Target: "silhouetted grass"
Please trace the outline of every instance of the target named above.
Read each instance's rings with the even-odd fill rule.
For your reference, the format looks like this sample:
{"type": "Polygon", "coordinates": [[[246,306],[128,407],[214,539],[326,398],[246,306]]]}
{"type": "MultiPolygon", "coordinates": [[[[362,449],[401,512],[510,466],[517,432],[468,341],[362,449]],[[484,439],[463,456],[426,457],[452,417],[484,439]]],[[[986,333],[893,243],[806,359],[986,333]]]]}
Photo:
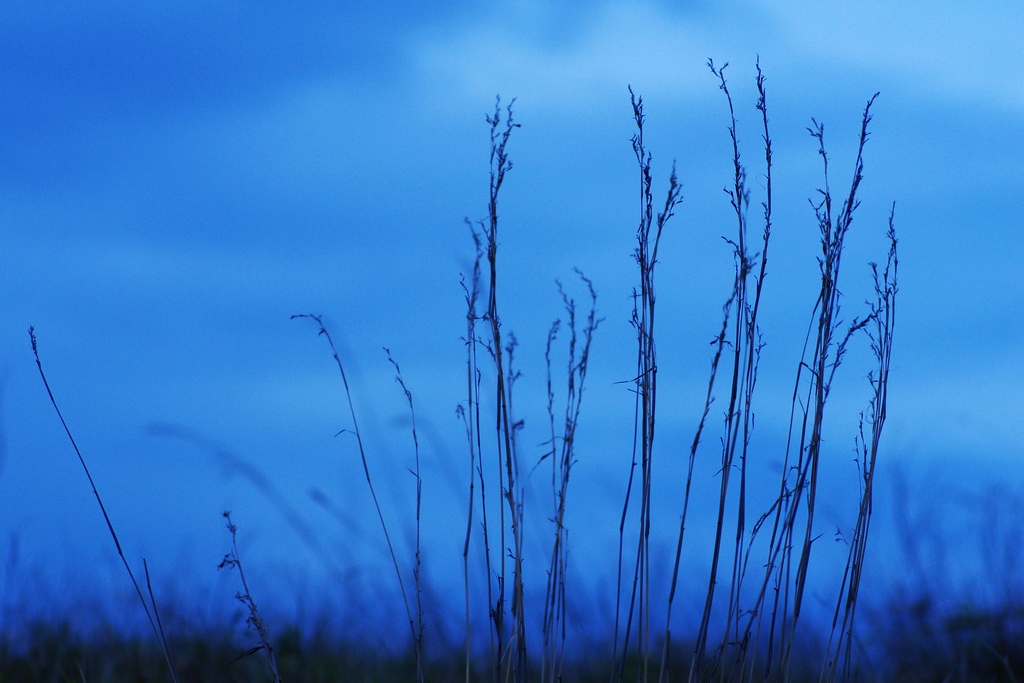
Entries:
{"type": "MultiPolygon", "coordinates": [[[[457,407],[466,431],[466,498],[448,506],[466,514],[463,560],[463,639],[432,642],[425,616],[431,607],[420,536],[423,484],[413,396],[389,350],[387,354],[410,412],[415,511],[412,567],[405,566],[391,539],[397,512],[382,505],[375,486],[372,452],[358,426],[358,399],[349,386],[344,363],[320,315],[304,314],[328,342],[348,408],[342,432],[353,436],[409,627],[388,629],[392,648],[371,649],[358,639],[309,623],[265,622],[250,591],[235,544],[236,529],[226,512],[231,544],[224,565],[237,569],[242,588],[238,595],[260,640],[254,648],[234,629],[199,632],[161,623],[145,563],[148,601],[126,558],[91,475],[49,388],[32,333],[32,347],[43,382],[86,474],[123,564],[153,628],[155,640],[128,635],[111,623],[85,629],[73,618],[29,623],[20,637],[0,633],[0,681],[138,681],[180,677],[192,681],[472,681],[607,681],[1014,680],[1024,664],[1024,601],[1007,600],[997,608],[958,604],[953,611],[934,610],[929,596],[894,594],[882,602],[886,615],[865,639],[854,626],[863,622],[864,577],[895,327],[898,260],[893,210],[890,214],[885,265],[873,265],[874,297],[860,315],[845,323],[840,300],[841,259],[857,207],[874,96],[865,105],[850,188],[834,200],[823,126],[812,119],[811,135],[822,160],[823,182],[810,208],[820,231],[820,291],[810,294],[807,340],[796,361],[788,437],[778,481],[770,483],[768,507],[756,509],[750,463],[768,456],[750,447],[759,395],[755,391],[764,344],[760,316],[773,224],[772,150],[765,81],[758,64],[756,82],[764,164],[760,238],[751,239],[748,213],[751,197],[725,68],[708,63],[727,104],[733,173],[725,190],[736,220],[725,240],[733,254],[734,272],[711,348],[708,382],[694,436],[683,450],[688,457],[685,481],[671,482],[680,493],[679,527],[669,581],[652,580],[652,490],[666,482],[656,448],[658,406],[657,263],[661,239],[683,198],[674,165],[662,203],[656,203],[643,100],[629,89],[636,133],[631,143],[638,169],[637,281],[631,322],[636,334],[635,374],[624,383],[635,393],[634,442],[623,480],[615,585],[604,587],[615,614],[597,639],[575,640],[571,614],[596,613],[596,599],[571,584],[567,510],[577,494],[570,486],[590,355],[600,324],[596,281],[577,272],[590,300],[584,315],[560,282],[557,287],[566,318],[551,323],[545,344],[547,440],[538,463],[527,463],[517,441],[524,424],[516,407],[517,340],[503,325],[499,225],[500,194],[512,166],[510,152],[518,126],[511,104],[485,117],[490,130],[490,178],[486,220],[469,224],[476,255],[472,272],[463,278],[466,306],[466,399],[457,407]],[[856,437],[859,490],[845,566],[840,566],[830,626],[822,633],[805,622],[809,568],[816,559],[824,459],[823,434],[830,394],[848,346],[864,339],[873,353],[869,398],[856,437]],[[674,622],[695,466],[716,400],[723,409],[718,441],[720,458],[708,574],[688,579],[703,590],[698,620],[681,625],[674,622]],[[528,508],[525,481],[541,464],[550,465],[550,493],[542,507],[528,508]],[[524,538],[528,521],[543,524],[546,556],[529,556],[524,538]],[[543,582],[533,586],[527,567],[546,567],[543,582]],[[876,643],[862,664],[857,653],[869,641],[876,643]],[[944,659],[926,655],[932,646],[952,654],[944,659]],[[474,577],[470,558],[479,552],[481,568],[474,577]]],[[[335,558],[269,479],[232,455],[213,449],[275,505],[318,559],[343,583],[335,558]]],[[[340,520],[344,513],[318,488],[314,499],[340,520]]]]}

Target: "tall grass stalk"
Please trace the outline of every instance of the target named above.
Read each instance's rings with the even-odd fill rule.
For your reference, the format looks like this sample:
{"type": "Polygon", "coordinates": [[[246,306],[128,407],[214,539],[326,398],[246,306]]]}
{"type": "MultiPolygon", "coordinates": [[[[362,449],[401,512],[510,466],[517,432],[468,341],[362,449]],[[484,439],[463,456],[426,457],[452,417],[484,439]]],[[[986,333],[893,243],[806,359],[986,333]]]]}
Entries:
{"type": "Polygon", "coordinates": [[[497,602],[494,607],[495,629],[501,656],[495,667],[495,676],[500,679],[505,648],[502,643],[504,626],[505,598],[508,582],[506,557],[512,560],[512,593],[510,611],[512,623],[508,646],[508,671],[513,680],[520,681],[526,678],[527,651],[523,575],[523,516],[521,484],[518,479],[518,459],[514,442],[515,422],[510,415],[512,386],[516,376],[512,369],[512,356],[515,346],[514,335],[504,347],[498,306],[497,267],[498,237],[498,198],[506,173],[513,167],[506,150],[512,131],[520,125],[514,121],[512,110],[514,98],[506,108],[503,120],[500,100],[496,100],[494,115],[486,118],[491,127],[490,182],[487,224],[485,238],[487,261],[489,268],[488,306],[485,318],[490,328],[490,351],[494,363],[496,412],[495,417],[496,454],[499,468],[505,474],[502,495],[508,507],[508,518],[506,522],[504,507],[500,507],[501,566],[497,602]],[[512,533],[512,547],[506,545],[506,527],[512,533]],[[509,357],[507,376],[504,362],[505,354],[509,357]]]}
{"type": "MultiPolygon", "coordinates": [[[[746,172],[741,163],[739,151],[734,107],[724,76],[726,64],[717,70],[709,59],[708,67],[718,79],[728,103],[730,115],[729,133],[733,149],[734,176],[732,189],[726,188],[737,219],[737,240],[725,239],[733,248],[735,270],[732,291],[722,307],[722,321],[720,329],[713,341],[714,350],[701,416],[690,445],[676,547],[666,608],[666,621],[659,681],[667,682],[672,639],[671,620],[678,582],[697,453],[715,396],[714,391],[721,361],[727,347],[733,350],[733,390],[729,406],[726,411],[726,434],[735,433],[727,427],[730,422],[744,425],[741,478],[743,482],[741,494],[745,489],[746,449],[752,424],[751,400],[760,346],[756,323],[762,285],[766,274],[767,249],[771,228],[772,197],[771,150],[763,76],[758,62],[757,86],[759,93],[758,109],[762,114],[766,167],[766,198],[762,205],[764,212],[764,245],[760,254],[760,267],[755,286],[754,304],[752,309],[744,305],[746,296],[746,281],[752,266],[746,247],[749,194],[745,185],[746,172]],[[745,348],[747,359],[741,420],[735,419],[737,372],[745,348]],[[735,317],[733,340],[727,339],[734,309],[745,309],[735,317]]],[[[696,638],[697,644],[691,663],[691,678],[700,665],[706,645],[715,581],[711,578],[696,638]]],[[[716,529],[715,554],[717,558],[724,529],[724,491],[720,497],[719,520],[716,529]]],[[[735,452],[735,439],[723,442],[723,461],[732,459],[735,452]]],[[[739,584],[735,581],[730,594],[739,594],[739,584]]],[[[738,522],[738,529],[742,530],[742,517],[738,522]]],[[[723,488],[727,480],[728,475],[723,475],[723,488]]]]}
{"type": "Polygon", "coordinates": [[[177,682],[177,676],[172,661],[163,627],[158,612],[149,577],[148,565],[143,558],[145,574],[150,601],[148,603],[125,556],[111,520],[81,451],[78,446],[61,412],[47,379],[40,359],[34,327],[29,327],[29,332],[32,350],[38,370],[50,401],[83,468],[115,545],[117,552],[130,579],[160,646],[173,681],[177,682]]]}
{"type": "MultiPolygon", "coordinates": [[[[738,629],[741,613],[742,588],[748,556],[743,550],[746,542],[748,450],[754,423],[753,400],[762,345],[758,315],[765,277],[771,229],[771,148],[763,74],[757,64],[758,109],[762,117],[766,167],[766,198],[763,203],[764,227],[760,254],[752,254],[749,245],[747,216],[750,196],[746,183],[746,170],[741,161],[734,104],[725,77],[727,63],[718,68],[709,59],[708,66],[726,97],[729,113],[729,134],[732,147],[733,175],[732,186],[726,189],[736,220],[736,238],[724,238],[733,249],[734,275],[732,290],[723,309],[725,315],[709,383],[709,397],[717,377],[718,363],[725,347],[729,349],[729,398],[726,406],[723,427],[719,495],[710,573],[690,671],[691,681],[701,673],[711,631],[712,609],[719,582],[718,574],[731,506],[735,505],[735,531],[732,538],[732,562],[722,640],[715,651],[715,661],[724,658],[732,643],[736,662],[743,659],[746,651],[745,643],[739,639],[738,629]],[[738,491],[732,491],[734,469],[738,475],[738,491]],[[748,284],[752,275],[754,279],[753,291],[748,284]]],[[[694,443],[698,443],[704,422],[702,418],[694,443]]],[[[682,529],[676,547],[682,546],[682,529]]],[[[678,572],[678,552],[674,574],[678,572]]],[[[691,470],[694,449],[691,449],[691,470]]],[[[688,501],[684,498],[684,512],[688,501]]]]}
{"type": "MultiPolygon", "coordinates": [[[[504,679],[525,680],[527,673],[527,654],[523,557],[524,523],[525,515],[515,432],[523,425],[513,417],[512,398],[514,384],[518,376],[513,367],[516,340],[512,333],[504,341],[498,302],[498,201],[506,173],[513,168],[506,149],[513,131],[520,126],[513,117],[514,98],[503,110],[497,97],[493,114],[485,117],[490,129],[490,176],[487,221],[469,225],[477,250],[471,284],[463,283],[467,304],[467,403],[459,412],[466,426],[470,452],[470,466],[480,487],[480,502],[489,616],[491,624],[491,667],[495,683],[504,679]],[[483,427],[480,403],[482,371],[478,362],[478,348],[483,348],[493,361],[495,406],[494,425],[496,470],[490,470],[483,462],[483,427]],[[492,476],[501,493],[496,530],[492,528],[494,514],[489,514],[486,497],[487,481],[492,476]],[[485,257],[488,271],[486,311],[479,317],[476,307],[481,290],[482,262],[485,257]],[[487,324],[488,336],[478,335],[475,324],[479,321],[487,324]],[[499,558],[492,558],[492,533],[497,535],[499,558]],[[506,630],[506,616],[510,616],[512,624],[506,630]]],[[[475,485],[471,478],[469,509],[464,554],[467,611],[466,676],[470,675],[472,652],[470,631],[468,558],[473,516],[475,485]]]]}
{"type": "MultiPolygon", "coordinates": [[[[393,565],[408,621],[412,645],[418,650],[421,642],[413,615],[401,570],[384,515],[377,496],[370,472],[368,461],[357,419],[353,399],[342,362],[329,332],[324,325],[321,316],[312,314],[299,314],[291,316],[292,319],[307,318],[315,322],[318,328],[318,336],[324,336],[328,343],[341,377],[353,429],[340,430],[335,436],[348,432],[355,436],[365,477],[383,533],[393,565]]],[[[418,673],[422,670],[418,667],[418,673]]]]}
{"type": "Polygon", "coordinates": [[[633,380],[636,394],[635,403],[633,453],[620,525],[613,652],[618,659],[618,679],[623,679],[634,622],[637,630],[636,651],[641,666],[643,679],[647,681],[650,644],[650,561],[649,538],[651,527],[651,501],[657,389],[657,360],[655,336],[656,293],[654,283],[654,273],[662,231],[681,199],[681,190],[673,164],[663,209],[655,216],[652,189],[651,163],[652,157],[643,140],[644,115],[642,98],[636,96],[630,87],[631,104],[637,131],[631,142],[639,171],[639,222],[634,257],[639,267],[639,290],[634,289],[632,322],[637,338],[636,374],[633,380]],[[635,556],[621,653],[617,644],[624,598],[622,593],[625,533],[638,459],[640,468],[639,509],[635,556]]]}
{"type": "Polygon", "coordinates": [[[384,348],[388,361],[393,365],[396,375],[396,381],[400,386],[409,406],[411,422],[411,431],[414,449],[414,469],[409,471],[414,475],[416,486],[415,523],[415,544],[413,573],[416,609],[416,620],[414,630],[414,645],[418,683],[424,683],[423,658],[424,619],[423,615],[421,573],[422,565],[421,540],[422,479],[420,469],[420,455],[415,412],[412,393],[406,386],[399,365],[393,358],[389,349],[384,348]]]}
{"type": "MultiPolygon", "coordinates": [[[[469,286],[463,277],[462,284],[467,306],[467,331],[464,340],[467,356],[467,403],[457,406],[457,414],[465,425],[469,455],[469,474],[467,523],[463,549],[463,567],[465,610],[465,681],[470,682],[473,656],[472,647],[472,620],[469,557],[473,526],[476,481],[479,476],[481,490],[481,510],[484,521],[482,525],[488,606],[493,604],[490,558],[491,554],[486,519],[486,507],[484,482],[482,466],[478,464],[478,455],[482,450],[480,423],[480,387],[481,375],[477,360],[477,353],[480,343],[477,338],[476,327],[478,316],[476,308],[480,290],[481,265],[483,250],[480,235],[467,220],[474,243],[476,255],[469,286]]],[[[489,629],[492,659],[496,648],[494,632],[489,629]]]]}
{"type": "Polygon", "coordinates": [[[577,273],[586,285],[590,296],[591,306],[582,330],[582,340],[578,339],[575,300],[569,297],[558,282],[558,288],[565,308],[569,333],[566,375],[566,399],[559,433],[556,425],[555,398],[552,376],[552,348],[562,323],[557,319],[550,328],[545,351],[547,386],[547,408],[550,431],[550,449],[540,460],[550,459],[553,513],[552,520],[555,530],[547,577],[542,625],[543,641],[541,672],[543,681],[560,681],[562,676],[566,638],[566,580],[568,561],[568,529],[564,526],[570,476],[576,457],[575,440],[593,336],[601,321],[596,315],[596,293],[592,282],[577,269],[577,273]],[[577,342],[582,345],[577,356],[577,342]]]}
{"type": "Polygon", "coordinates": [[[861,414],[856,444],[860,469],[860,503],[852,537],[849,544],[848,556],[840,593],[838,597],[821,677],[830,682],[835,679],[841,660],[843,680],[851,680],[853,661],[852,652],[854,619],[862,581],[873,506],[874,481],[880,440],[887,413],[888,386],[898,287],[898,266],[897,241],[894,225],[894,204],[889,216],[888,236],[890,247],[885,267],[880,272],[877,264],[872,263],[875,299],[871,306],[871,325],[865,328],[870,337],[872,350],[876,361],[876,367],[868,376],[873,392],[866,412],[861,414]]]}

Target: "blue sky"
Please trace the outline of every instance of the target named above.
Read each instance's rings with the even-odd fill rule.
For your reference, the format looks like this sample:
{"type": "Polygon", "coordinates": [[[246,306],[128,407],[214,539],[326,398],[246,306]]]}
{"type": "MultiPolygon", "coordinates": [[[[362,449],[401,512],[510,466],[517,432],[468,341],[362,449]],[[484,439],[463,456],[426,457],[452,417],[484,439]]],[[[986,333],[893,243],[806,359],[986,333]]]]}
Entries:
{"type": "MultiPolygon", "coordinates": [[[[369,10],[336,3],[139,5],[7,3],[0,11],[0,282],[4,452],[0,480],[0,538],[14,586],[37,576],[79,580],[100,598],[123,585],[105,526],[32,363],[26,328],[35,325],[46,372],[134,564],[145,555],[157,575],[183,592],[235,591],[214,569],[228,546],[220,512],[231,509],[254,567],[294,584],[321,571],[278,508],[201,443],[214,443],[257,466],[327,545],[342,546],[348,562],[371,567],[383,557],[355,455],[334,433],[346,426],[340,383],[322,339],[293,313],[322,313],[346,357],[385,498],[407,525],[409,442],[404,404],[381,348],[387,345],[401,364],[423,422],[425,479],[439,577],[457,564],[461,536],[443,523],[463,506],[464,434],[453,412],[462,398],[464,309],[459,282],[473,255],[465,220],[486,216],[488,138],[484,115],[516,96],[512,162],[502,204],[503,321],[522,343],[523,406],[541,406],[543,340],[551,320],[561,314],[555,278],[581,298],[572,269],[578,266],[595,282],[602,316],[584,408],[578,490],[590,513],[617,508],[631,433],[630,366],[636,178],[627,84],[644,97],[658,189],[675,158],[685,198],[666,235],[659,268],[662,447],[666,460],[693,436],[717,317],[731,277],[731,256],[720,237],[732,228],[724,188],[731,175],[726,103],[704,62],[726,63],[750,177],[761,177],[753,66],[758,55],[766,75],[775,154],[776,228],[765,303],[767,349],[759,397],[761,448],[777,447],[785,401],[816,287],[816,224],[807,200],[821,184],[820,159],[806,129],[813,117],[824,124],[836,188],[848,184],[863,104],[879,90],[843,287],[851,317],[870,292],[868,262],[885,260],[885,219],[894,200],[900,245],[901,293],[885,450],[887,472],[904,470],[922,505],[1002,488],[1003,496],[1024,495],[1021,380],[1024,159],[1024,6],[1015,2],[872,2],[829,6],[808,2],[685,2],[458,4],[377,3],[369,10]],[[321,488],[352,515],[345,529],[307,498],[310,487],[321,488]],[[197,439],[170,438],[152,426],[168,425],[197,439]]],[[[851,459],[852,427],[868,393],[854,355],[835,405],[835,457],[851,459]]],[[[581,535],[581,557],[597,551],[607,529],[599,524],[581,535]]],[[[529,444],[543,440],[543,411],[525,410],[529,444]]],[[[963,504],[946,506],[952,528],[974,524],[963,504]]],[[[666,464],[666,530],[673,526],[672,465],[666,464]]]]}

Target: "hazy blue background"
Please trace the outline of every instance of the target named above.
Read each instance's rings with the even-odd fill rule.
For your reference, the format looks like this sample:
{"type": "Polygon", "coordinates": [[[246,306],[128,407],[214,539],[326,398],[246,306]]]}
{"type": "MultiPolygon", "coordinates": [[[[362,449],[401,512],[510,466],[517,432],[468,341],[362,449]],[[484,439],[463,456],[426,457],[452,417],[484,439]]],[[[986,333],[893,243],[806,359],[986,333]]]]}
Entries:
{"type": "MultiPolygon", "coordinates": [[[[512,171],[504,187],[501,238],[503,322],[521,341],[523,457],[530,464],[544,451],[542,343],[551,320],[561,314],[555,278],[581,298],[574,265],[594,280],[604,321],[595,342],[571,498],[581,503],[571,525],[578,563],[595,583],[607,574],[631,443],[631,377],[636,175],[627,84],[644,97],[659,196],[675,158],[685,199],[664,237],[659,268],[661,529],[666,554],[676,522],[681,455],[696,423],[713,336],[733,268],[721,236],[733,230],[724,188],[732,173],[725,101],[704,62],[727,62],[756,208],[763,174],[754,83],[756,56],[766,73],[775,155],[775,239],[765,298],[765,347],[755,447],[777,462],[791,380],[817,283],[817,228],[807,201],[822,183],[816,145],[806,131],[812,116],[824,123],[837,194],[848,186],[863,104],[879,90],[859,211],[850,237],[843,290],[850,319],[870,293],[869,260],[884,260],[886,215],[895,200],[902,276],[874,570],[906,579],[891,501],[897,474],[906,481],[917,538],[954,538],[942,573],[971,572],[979,556],[972,540],[993,521],[989,508],[1024,496],[1022,413],[1024,278],[1024,5],[1018,2],[685,2],[453,4],[357,3],[5,3],[0,10],[0,364],[3,442],[0,478],[0,547],[8,618],[28,602],[61,612],[89,605],[133,611],[105,524],[32,363],[27,327],[36,326],[44,367],[134,565],[147,557],[161,592],[231,609],[236,578],[214,569],[229,546],[220,512],[232,509],[249,569],[266,600],[314,612],[325,568],[279,508],[284,500],[345,567],[380,567],[384,554],[352,442],[333,434],[348,425],[339,377],[314,326],[289,315],[322,312],[348,363],[380,490],[407,558],[412,491],[407,410],[381,348],[387,345],[401,365],[421,418],[429,576],[440,585],[460,566],[467,457],[455,407],[463,398],[464,305],[458,279],[469,270],[472,247],[464,220],[486,217],[488,130],[495,95],[517,99],[512,171]],[[229,458],[257,466],[280,497],[262,494],[229,458]],[[308,498],[311,487],[322,489],[349,518],[341,524],[308,498]]],[[[864,353],[852,355],[834,402],[830,447],[840,492],[855,486],[852,427],[867,398],[864,353]]],[[[351,601],[393,578],[355,573],[323,595],[351,601]]],[[[714,413],[699,482],[712,488],[718,431],[714,413]]],[[[839,507],[821,527],[841,526],[839,507]]]]}

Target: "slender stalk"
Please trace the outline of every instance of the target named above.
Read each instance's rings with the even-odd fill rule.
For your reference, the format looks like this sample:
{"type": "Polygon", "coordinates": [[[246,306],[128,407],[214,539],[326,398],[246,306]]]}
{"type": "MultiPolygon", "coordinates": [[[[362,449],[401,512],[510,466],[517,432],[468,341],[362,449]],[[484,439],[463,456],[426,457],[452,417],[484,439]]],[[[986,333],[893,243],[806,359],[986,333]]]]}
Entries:
{"type": "Polygon", "coordinates": [[[731,297],[723,307],[723,319],[721,329],[713,343],[716,347],[711,366],[710,375],[705,398],[703,412],[690,447],[680,523],[666,610],[666,621],[659,681],[663,683],[668,682],[669,656],[672,641],[671,620],[678,580],[693,478],[693,472],[698,448],[714,397],[713,393],[719,365],[726,343],[726,336],[732,302],[731,297]]]}
{"type": "Polygon", "coordinates": [[[896,309],[895,302],[898,289],[898,259],[893,207],[889,215],[888,234],[890,249],[884,270],[880,273],[877,264],[872,263],[875,297],[870,316],[873,325],[866,328],[877,365],[868,377],[873,390],[866,414],[862,413],[856,441],[861,479],[861,499],[850,545],[843,583],[837,603],[821,678],[830,682],[835,680],[840,658],[843,664],[843,680],[850,680],[852,675],[852,658],[853,628],[862,580],[873,505],[873,495],[878,451],[887,410],[888,384],[896,309]],[[869,427],[869,434],[865,435],[865,417],[869,427]]]}
{"type": "Polygon", "coordinates": [[[418,683],[423,683],[424,678],[423,663],[423,648],[424,626],[422,602],[421,571],[422,567],[421,544],[422,479],[420,471],[420,456],[415,411],[412,394],[405,384],[399,365],[393,358],[389,349],[385,347],[384,350],[396,373],[396,382],[400,385],[409,406],[415,461],[415,468],[412,472],[416,483],[415,524],[415,556],[413,573],[416,609],[416,619],[414,631],[414,645],[418,683]]]}
{"type": "Polygon", "coordinates": [[[263,649],[275,683],[281,683],[274,650],[270,642],[268,630],[249,587],[238,551],[236,538],[237,528],[231,520],[230,512],[226,511],[223,513],[231,538],[231,552],[226,554],[218,568],[230,567],[237,569],[244,590],[236,594],[236,598],[244,605],[249,612],[247,622],[256,631],[259,638],[260,644],[252,648],[238,658],[240,659],[263,649]]]}
{"type": "MultiPolygon", "coordinates": [[[[746,208],[750,199],[745,184],[746,173],[740,159],[733,102],[724,75],[728,63],[717,69],[709,59],[708,67],[719,80],[719,87],[725,94],[728,103],[730,118],[729,131],[733,149],[734,176],[732,189],[726,189],[737,219],[737,239],[725,239],[733,248],[735,266],[734,281],[729,302],[735,304],[730,346],[732,361],[731,365],[729,398],[726,408],[722,444],[719,497],[711,567],[700,626],[691,665],[691,678],[702,669],[709,633],[712,607],[718,582],[718,567],[721,557],[729,492],[742,417],[743,362],[744,354],[750,346],[747,334],[751,328],[749,304],[747,300],[747,283],[751,262],[746,245],[746,208]]],[[[743,537],[745,459],[741,467],[741,487],[737,520],[737,545],[743,537]]],[[[731,619],[735,599],[736,571],[735,566],[730,592],[727,619],[731,619]]],[[[723,651],[729,635],[729,624],[727,620],[722,647],[723,651]]]]}
{"type": "MultiPolygon", "coordinates": [[[[516,342],[513,334],[506,343],[503,339],[497,296],[498,199],[506,174],[513,167],[506,150],[513,130],[520,126],[514,120],[511,102],[502,113],[499,97],[495,104],[494,114],[485,116],[490,128],[490,185],[487,223],[481,222],[479,233],[473,228],[473,238],[478,250],[471,293],[463,283],[467,296],[467,368],[469,403],[460,413],[466,423],[471,452],[471,469],[479,454],[476,473],[480,486],[489,611],[491,624],[493,681],[499,683],[505,675],[518,681],[525,680],[527,659],[523,566],[524,510],[515,435],[522,424],[513,418],[512,393],[517,374],[512,367],[516,342]],[[485,483],[489,476],[482,459],[479,389],[480,374],[476,364],[476,348],[479,343],[490,355],[495,367],[495,477],[500,486],[502,502],[498,506],[498,541],[500,556],[492,567],[485,483]],[[475,329],[479,274],[482,255],[486,254],[489,278],[486,311],[480,319],[489,323],[490,338],[486,341],[476,337],[475,329]],[[511,586],[510,613],[513,626],[506,642],[506,590],[511,586]],[[511,544],[506,542],[506,533],[511,533],[511,544]],[[508,564],[509,559],[512,565],[510,578],[508,564]]],[[[471,483],[470,511],[464,553],[467,557],[472,524],[473,488],[471,483]]],[[[469,670],[470,647],[467,635],[467,677],[469,670]]],[[[468,563],[463,568],[467,576],[467,606],[468,602],[468,563]]]]}
{"type": "Polygon", "coordinates": [[[352,426],[352,430],[342,429],[336,435],[347,432],[354,434],[359,452],[364,474],[385,539],[395,572],[407,616],[412,642],[417,643],[416,628],[404,581],[392,540],[374,487],[362,438],[357,419],[353,400],[344,367],[330,333],[324,325],[321,316],[312,314],[297,314],[291,316],[291,319],[307,318],[315,322],[318,328],[318,336],[324,336],[328,343],[341,377],[348,406],[352,426]]]}
{"type": "MultiPolygon", "coordinates": [[[[525,620],[523,616],[522,529],[519,523],[521,511],[517,500],[518,484],[516,475],[517,467],[513,441],[514,428],[509,409],[510,388],[504,365],[504,354],[508,350],[503,346],[497,294],[498,198],[506,174],[513,166],[507,155],[506,148],[512,132],[519,124],[515,123],[512,112],[513,99],[506,108],[504,131],[499,129],[502,122],[500,100],[496,101],[494,114],[486,119],[491,127],[491,150],[490,191],[486,237],[486,250],[490,276],[486,319],[490,323],[492,351],[495,366],[496,392],[496,453],[500,470],[503,463],[505,481],[502,493],[507,504],[512,536],[511,553],[502,552],[499,604],[495,605],[495,627],[501,652],[504,608],[504,590],[507,585],[506,554],[510,554],[513,562],[512,590],[513,648],[509,671],[516,681],[525,680],[526,655],[525,620]]],[[[506,549],[504,508],[501,508],[501,548],[506,549]]],[[[496,664],[496,677],[500,677],[501,665],[501,659],[496,664]]]]}
{"type": "MultiPolygon", "coordinates": [[[[143,594],[140,586],[125,556],[114,527],[85,460],[59,408],[42,367],[34,327],[30,327],[28,331],[30,336],[32,350],[39,373],[52,405],[78,458],[102,513],[109,532],[115,544],[117,552],[130,579],[161,648],[172,679],[176,683],[177,677],[158,616],[154,617],[156,610],[156,603],[152,602],[152,611],[143,594]]],[[[148,564],[143,560],[148,584],[148,564]]]]}
{"type": "MultiPolygon", "coordinates": [[[[732,187],[725,189],[736,218],[736,238],[724,240],[732,247],[735,267],[733,286],[724,308],[725,314],[708,391],[710,399],[720,356],[725,345],[730,349],[729,380],[729,396],[723,427],[719,495],[711,569],[690,672],[690,680],[704,676],[713,605],[718,585],[719,564],[722,559],[727,516],[735,514],[735,528],[731,552],[732,562],[724,627],[710,669],[721,665],[723,679],[741,674],[748,654],[749,638],[740,632],[744,580],[750,548],[757,530],[747,535],[747,489],[748,451],[754,423],[753,398],[762,347],[758,315],[765,277],[771,230],[771,149],[763,74],[757,64],[758,109],[763,117],[766,169],[766,199],[762,204],[765,224],[760,254],[751,254],[748,244],[748,223],[749,191],[746,184],[746,170],[741,161],[734,104],[724,74],[727,63],[717,69],[709,59],[708,66],[726,97],[729,113],[729,134],[732,147],[733,172],[732,187]],[[732,491],[734,469],[738,475],[738,491],[732,491]],[[753,290],[748,286],[751,275],[754,279],[753,290]],[[727,331],[731,328],[730,340],[726,341],[727,331]]],[[[691,468],[697,442],[696,438],[691,453],[691,468]]],[[[709,404],[706,400],[705,415],[709,404]]]]}
{"type": "MultiPolygon", "coordinates": [[[[478,427],[480,418],[479,401],[480,375],[477,364],[477,354],[478,342],[475,329],[477,318],[476,305],[478,300],[481,265],[483,254],[480,236],[471,223],[467,220],[476,249],[476,256],[469,287],[463,278],[462,284],[467,306],[467,332],[464,340],[467,351],[467,405],[458,405],[457,412],[464,422],[470,455],[469,480],[469,494],[466,532],[463,550],[463,562],[465,597],[465,682],[470,683],[472,655],[469,561],[469,554],[473,525],[473,516],[475,501],[475,483],[478,475],[477,456],[481,447],[478,427]]],[[[480,469],[481,489],[481,504],[483,516],[483,528],[488,595],[488,604],[491,604],[490,551],[487,541],[486,509],[483,498],[483,475],[480,469]]],[[[492,634],[492,657],[494,645],[492,634]]]]}
{"type": "MultiPolygon", "coordinates": [[[[657,367],[655,333],[656,294],[654,284],[654,273],[662,230],[681,200],[681,189],[673,165],[663,210],[655,216],[653,205],[651,169],[651,155],[644,145],[643,138],[644,115],[642,98],[636,96],[630,87],[631,102],[637,131],[631,142],[640,173],[639,201],[640,217],[634,254],[640,270],[640,288],[634,291],[634,306],[632,322],[637,334],[637,370],[634,381],[637,398],[634,425],[634,448],[630,476],[624,503],[623,521],[627,514],[638,453],[640,469],[639,523],[635,561],[622,652],[619,658],[618,677],[622,680],[635,613],[637,628],[637,654],[641,668],[640,678],[647,680],[649,676],[650,626],[650,562],[649,537],[651,526],[651,501],[657,389],[657,367]]],[[[619,585],[616,592],[621,592],[623,524],[620,529],[619,585]]],[[[616,600],[616,642],[622,601],[616,600]]]]}
{"type": "Polygon", "coordinates": [[[566,574],[568,562],[568,531],[565,526],[565,516],[570,474],[575,462],[575,437],[581,409],[583,392],[593,335],[601,321],[596,316],[596,294],[592,282],[577,269],[577,273],[587,286],[591,300],[591,308],[583,331],[582,348],[577,357],[576,349],[578,340],[575,301],[567,296],[559,282],[558,286],[568,318],[569,331],[566,397],[561,438],[555,436],[554,397],[551,378],[551,349],[561,322],[556,320],[549,331],[545,356],[547,368],[548,394],[548,410],[551,433],[551,449],[541,460],[552,458],[552,483],[554,510],[552,520],[555,527],[555,534],[549,566],[542,628],[543,640],[542,680],[558,681],[561,677],[566,637],[566,574]]]}

